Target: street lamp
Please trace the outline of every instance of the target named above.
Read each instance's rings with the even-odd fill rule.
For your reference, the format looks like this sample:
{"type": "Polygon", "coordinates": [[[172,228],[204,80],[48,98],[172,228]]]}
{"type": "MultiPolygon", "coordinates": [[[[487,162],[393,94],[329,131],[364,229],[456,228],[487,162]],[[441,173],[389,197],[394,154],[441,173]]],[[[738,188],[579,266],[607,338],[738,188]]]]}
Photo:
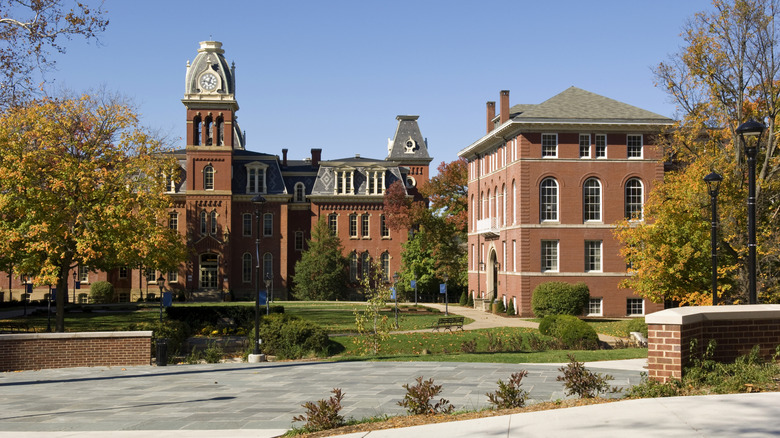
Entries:
{"type": "Polygon", "coordinates": [[[445,273],[443,276],[444,285],[445,303],[445,316],[448,316],[448,294],[447,287],[448,275],[445,273]]]}
{"type": "Polygon", "coordinates": [[[270,313],[270,299],[269,299],[271,294],[270,287],[272,280],[272,276],[271,272],[266,272],[265,280],[266,294],[266,311],[267,317],[270,313]]]}
{"type": "Polygon", "coordinates": [[[415,306],[419,305],[418,304],[418,296],[417,281],[416,274],[414,274],[413,279],[414,288],[415,298],[415,306]]]}
{"type": "Polygon", "coordinates": [[[397,329],[399,328],[398,315],[398,293],[397,286],[399,278],[399,275],[396,271],[392,277],[394,285],[393,287],[395,302],[395,328],[397,329]]]}
{"type": "Polygon", "coordinates": [[[160,294],[159,293],[160,307],[160,321],[162,324],[163,318],[163,297],[164,285],[165,279],[161,272],[160,275],[157,279],[157,284],[159,288],[160,294]]]}
{"type": "MultiPolygon", "coordinates": [[[[254,361],[259,361],[259,312],[261,287],[260,264],[260,255],[259,248],[260,244],[261,210],[266,201],[264,197],[259,194],[252,199],[252,202],[255,206],[255,213],[257,224],[256,251],[257,289],[255,307],[254,338],[253,355],[255,356],[254,361]]],[[[250,360],[251,363],[254,360],[250,360]]]]}
{"type": "Polygon", "coordinates": [[[748,177],[749,183],[748,206],[748,267],[749,287],[748,294],[749,304],[757,304],[756,279],[756,218],[755,203],[756,199],[755,174],[756,160],[760,138],[767,126],[752,119],[740,125],[736,130],[739,136],[748,158],[748,177]],[[756,141],[751,141],[754,136],[756,141]]]}
{"type": "Polygon", "coordinates": [[[77,276],[77,272],[78,268],[75,268],[73,274],[73,287],[74,285],[73,294],[73,299],[72,303],[75,304],[76,302],[76,288],[77,276]]]}
{"type": "Polygon", "coordinates": [[[718,261],[717,250],[717,198],[720,184],[724,177],[715,172],[712,172],[704,177],[704,181],[707,183],[708,189],[711,199],[711,209],[712,213],[711,218],[711,246],[712,268],[712,305],[718,305],[717,284],[717,265],[718,261]]]}

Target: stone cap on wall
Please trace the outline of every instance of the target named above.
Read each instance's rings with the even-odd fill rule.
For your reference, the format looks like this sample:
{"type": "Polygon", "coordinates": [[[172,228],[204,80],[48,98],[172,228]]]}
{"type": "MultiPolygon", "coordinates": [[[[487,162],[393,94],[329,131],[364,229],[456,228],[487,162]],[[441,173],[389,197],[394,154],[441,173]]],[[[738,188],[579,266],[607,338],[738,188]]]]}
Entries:
{"type": "Polygon", "coordinates": [[[645,320],[647,324],[666,325],[677,325],[690,324],[704,321],[727,320],[768,319],[780,319],[780,305],[774,304],[754,304],[752,305],[703,306],[696,306],[676,308],[655,312],[646,316],[645,320]]]}
{"type": "Polygon", "coordinates": [[[135,338],[152,337],[153,331],[112,331],[110,332],[77,332],[55,333],[33,333],[11,334],[4,334],[0,335],[0,339],[13,340],[55,339],[67,339],[112,338],[135,338]]]}

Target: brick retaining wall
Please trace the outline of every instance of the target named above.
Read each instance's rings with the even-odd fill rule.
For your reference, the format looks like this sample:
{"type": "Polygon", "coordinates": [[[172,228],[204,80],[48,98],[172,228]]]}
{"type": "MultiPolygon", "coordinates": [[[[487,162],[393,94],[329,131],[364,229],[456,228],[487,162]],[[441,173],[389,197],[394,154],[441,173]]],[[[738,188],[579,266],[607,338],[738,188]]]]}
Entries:
{"type": "Polygon", "coordinates": [[[151,331],[133,331],[131,332],[93,332],[18,334],[0,335],[0,371],[11,371],[90,366],[118,366],[149,365],[151,361],[151,331]]]}
{"type": "Polygon", "coordinates": [[[715,349],[713,359],[722,362],[731,362],[737,357],[748,353],[758,344],[762,358],[771,358],[780,342],[780,305],[743,305],[739,306],[706,306],[669,309],[645,316],[648,327],[648,377],[663,382],[673,379],[681,379],[685,367],[689,365],[692,355],[699,356],[704,353],[710,340],[715,340],[717,345],[715,349]],[[697,342],[696,350],[690,351],[691,342],[694,338],[697,342]]]}

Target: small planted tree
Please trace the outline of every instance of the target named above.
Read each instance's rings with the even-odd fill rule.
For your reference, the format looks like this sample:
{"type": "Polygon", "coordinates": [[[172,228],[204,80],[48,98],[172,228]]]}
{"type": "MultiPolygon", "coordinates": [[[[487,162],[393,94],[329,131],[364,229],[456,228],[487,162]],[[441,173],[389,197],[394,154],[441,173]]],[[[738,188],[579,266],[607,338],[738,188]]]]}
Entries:
{"type": "Polygon", "coordinates": [[[344,417],[339,413],[342,408],[341,403],[343,399],[343,394],[340,388],[334,388],[332,391],[333,395],[328,399],[322,399],[316,402],[307,402],[302,405],[306,410],[306,414],[293,417],[293,421],[305,421],[304,427],[307,431],[312,432],[323,430],[327,430],[343,426],[346,423],[344,417]]]}
{"type": "Polygon", "coordinates": [[[343,255],[343,249],[340,239],[331,232],[325,219],[321,217],[312,231],[312,239],[308,242],[308,249],[302,254],[301,259],[295,264],[294,283],[294,294],[297,299],[304,300],[335,300],[344,298],[346,291],[345,287],[346,281],[346,260],[343,255]]]}
{"type": "Polygon", "coordinates": [[[525,401],[528,395],[528,391],[521,389],[522,379],[529,373],[525,370],[511,374],[509,381],[505,384],[502,380],[498,380],[498,388],[495,392],[486,394],[490,403],[497,409],[519,408],[525,406],[525,401]]]}
{"type": "Polygon", "coordinates": [[[384,281],[384,275],[379,266],[372,261],[371,266],[364,274],[360,281],[361,288],[368,301],[361,311],[357,307],[354,311],[357,330],[360,336],[356,337],[355,343],[363,354],[378,354],[381,348],[381,344],[388,336],[392,324],[387,315],[381,315],[381,309],[385,306],[391,295],[389,284],[384,281]]]}
{"type": "Polygon", "coordinates": [[[416,377],[416,384],[411,386],[407,384],[402,385],[407,392],[402,401],[398,402],[399,406],[406,408],[407,412],[412,415],[433,415],[441,413],[448,413],[452,412],[454,408],[447,399],[442,398],[435,402],[432,400],[442,392],[442,385],[435,385],[433,379],[423,381],[423,376],[416,377]]]}

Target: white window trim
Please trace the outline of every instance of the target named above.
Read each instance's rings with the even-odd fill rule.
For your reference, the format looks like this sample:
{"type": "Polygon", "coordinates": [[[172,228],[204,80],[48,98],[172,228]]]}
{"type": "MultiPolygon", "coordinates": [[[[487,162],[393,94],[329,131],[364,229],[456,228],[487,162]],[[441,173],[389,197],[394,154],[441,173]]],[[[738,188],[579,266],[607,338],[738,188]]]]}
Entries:
{"type": "Polygon", "coordinates": [[[641,134],[627,134],[626,138],[627,152],[627,158],[630,159],[636,160],[637,159],[643,159],[644,151],[643,135],[641,134]],[[631,137],[639,137],[639,156],[628,156],[628,148],[629,138],[631,137]]]}
{"type": "Polygon", "coordinates": [[[578,151],[580,159],[591,159],[592,155],[591,150],[593,145],[592,144],[591,134],[579,134],[578,139],[578,143],[579,147],[578,151]],[[588,144],[587,153],[586,155],[582,155],[582,140],[586,135],[588,139],[588,144]]]}
{"type": "Polygon", "coordinates": [[[245,189],[246,193],[259,194],[263,194],[267,193],[267,170],[269,166],[266,164],[261,162],[255,161],[245,165],[247,176],[247,181],[245,189]],[[262,181],[258,178],[255,182],[256,191],[250,191],[250,180],[249,175],[251,169],[258,170],[263,170],[263,174],[262,181]]]}
{"type": "Polygon", "coordinates": [[[604,311],[603,304],[603,298],[601,297],[590,297],[588,305],[588,311],[587,316],[603,316],[604,311]],[[599,302],[599,308],[600,312],[596,313],[594,313],[590,312],[590,301],[594,301],[592,300],[598,300],[599,302]]]}
{"type": "Polygon", "coordinates": [[[541,142],[541,155],[543,159],[551,159],[558,158],[558,147],[559,149],[558,134],[556,133],[542,133],[541,142]],[[555,140],[555,151],[554,155],[549,155],[545,156],[544,151],[544,140],[545,136],[554,136],[555,140]]]}
{"type": "Polygon", "coordinates": [[[603,240],[586,240],[585,243],[585,272],[592,273],[599,273],[603,272],[603,240]],[[590,259],[589,244],[589,243],[598,242],[599,256],[598,263],[599,269],[592,269],[594,270],[587,269],[590,264],[590,259]]]}
{"type": "Polygon", "coordinates": [[[556,239],[544,239],[541,241],[542,271],[544,273],[555,273],[560,272],[560,241],[556,239]],[[546,259],[546,255],[544,251],[545,242],[554,242],[556,251],[555,256],[556,257],[555,268],[553,269],[546,269],[545,265],[546,259]]]}
{"type": "Polygon", "coordinates": [[[596,136],[594,140],[594,156],[597,149],[598,138],[603,137],[604,141],[604,156],[595,156],[596,159],[607,159],[608,155],[608,150],[607,135],[605,134],[596,134],[596,136]]]}

